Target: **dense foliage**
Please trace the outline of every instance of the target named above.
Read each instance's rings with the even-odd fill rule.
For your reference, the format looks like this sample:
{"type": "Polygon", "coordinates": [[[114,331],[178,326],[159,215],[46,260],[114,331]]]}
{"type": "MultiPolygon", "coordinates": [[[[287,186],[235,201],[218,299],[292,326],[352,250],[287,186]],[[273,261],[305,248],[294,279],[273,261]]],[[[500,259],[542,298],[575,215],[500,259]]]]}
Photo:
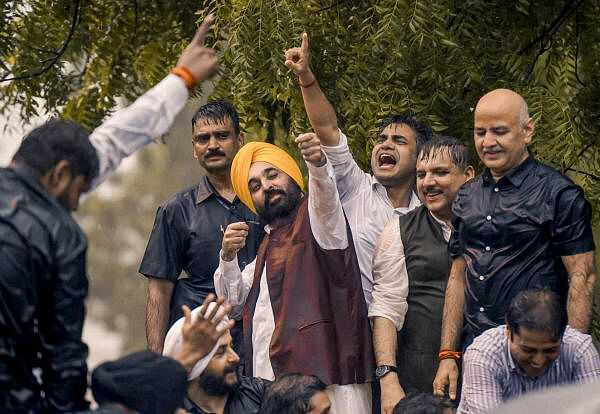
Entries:
{"type": "Polygon", "coordinates": [[[91,129],[124,98],[127,103],[162,78],[174,64],[178,55],[194,32],[194,23],[208,10],[215,10],[217,17],[211,44],[220,50],[223,73],[216,84],[212,96],[230,99],[240,112],[248,139],[268,140],[290,149],[291,136],[308,128],[299,88],[283,63],[283,51],[299,44],[302,31],[309,33],[312,67],[323,89],[336,108],[340,125],[349,137],[352,149],[361,166],[369,168],[368,155],[378,123],[389,112],[409,111],[429,121],[437,133],[456,136],[472,144],[472,110],[481,95],[499,86],[514,89],[524,96],[538,125],[532,148],[539,158],[566,172],[583,187],[599,219],[600,198],[600,2],[596,0],[541,1],[517,0],[378,0],[276,1],[256,0],[170,1],[158,0],[78,0],[8,1],[0,9],[0,111],[19,106],[22,120],[45,111],[73,118],[91,129]]]}

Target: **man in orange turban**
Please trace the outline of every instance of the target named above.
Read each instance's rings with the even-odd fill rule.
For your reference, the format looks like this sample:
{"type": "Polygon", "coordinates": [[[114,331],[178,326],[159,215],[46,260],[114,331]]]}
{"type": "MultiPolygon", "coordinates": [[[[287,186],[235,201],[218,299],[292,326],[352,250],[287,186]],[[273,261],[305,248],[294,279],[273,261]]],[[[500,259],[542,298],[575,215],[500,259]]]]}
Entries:
{"type": "Polygon", "coordinates": [[[302,176],[297,164],[285,151],[266,143],[249,143],[242,147],[234,159],[231,170],[232,185],[239,199],[268,223],[266,227],[267,235],[261,244],[256,259],[241,271],[236,260],[237,252],[244,246],[248,228],[244,222],[230,224],[224,234],[219,265],[214,278],[217,294],[226,296],[233,307],[233,313],[243,313],[246,374],[271,380],[289,372],[317,376],[326,383],[333,412],[362,414],[371,412],[370,386],[365,383],[372,380],[374,360],[366,306],[363,295],[357,258],[338,195],[332,168],[321,150],[318,137],[311,133],[300,135],[296,140],[309,170],[308,195],[304,196],[302,176]]]}

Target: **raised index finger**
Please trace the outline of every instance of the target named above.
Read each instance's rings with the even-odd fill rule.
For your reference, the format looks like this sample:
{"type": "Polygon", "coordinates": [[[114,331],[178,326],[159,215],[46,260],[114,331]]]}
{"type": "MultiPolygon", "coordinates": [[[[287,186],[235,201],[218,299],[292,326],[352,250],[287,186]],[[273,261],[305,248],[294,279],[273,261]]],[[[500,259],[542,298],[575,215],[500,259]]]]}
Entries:
{"type": "Polygon", "coordinates": [[[210,27],[214,21],[214,15],[212,14],[208,14],[204,19],[202,23],[198,29],[192,41],[194,43],[198,43],[203,46],[206,35],[209,31],[210,27]]]}
{"type": "Polygon", "coordinates": [[[305,56],[308,54],[308,37],[307,33],[304,32],[302,36],[302,42],[301,47],[302,55],[305,56]]]}

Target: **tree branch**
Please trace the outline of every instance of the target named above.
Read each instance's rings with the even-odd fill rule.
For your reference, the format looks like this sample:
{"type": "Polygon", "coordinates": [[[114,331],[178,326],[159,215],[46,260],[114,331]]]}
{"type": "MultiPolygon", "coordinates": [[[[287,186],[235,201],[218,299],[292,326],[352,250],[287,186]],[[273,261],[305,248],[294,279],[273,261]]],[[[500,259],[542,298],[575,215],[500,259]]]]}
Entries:
{"type": "Polygon", "coordinates": [[[71,27],[67,36],[58,51],[52,53],[56,54],[51,58],[43,60],[42,63],[48,62],[47,65],[37,72],[29,74],[8,78],[4,77],[9,75],[6,73],[1,79],[0,77],[0,82],[4,82],[11,81],[27,79],[42,75],[51,69],[57,62],[64,53],[73,37],[78,20],[79,16],[80,8],[80,0],[74,0],[75,4],[71,27]]]}
{"type": "Polygon", "coordinates": [[[600,181],[600,176],[595,175],[584,171],[578,170],[572,168],[568,168],[564,171],[569,171],[584,175],[588,176],[597,181],[600,181]]]}

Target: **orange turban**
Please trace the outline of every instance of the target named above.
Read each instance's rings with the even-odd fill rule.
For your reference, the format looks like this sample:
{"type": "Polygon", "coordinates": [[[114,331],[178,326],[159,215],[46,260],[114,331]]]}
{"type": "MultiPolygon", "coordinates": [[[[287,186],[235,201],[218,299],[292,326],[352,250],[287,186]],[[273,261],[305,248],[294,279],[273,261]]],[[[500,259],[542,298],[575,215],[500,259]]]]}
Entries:
{"type": "Polygon", "coordinates": [[[292,178],[302,190],[304,186],[303,181],[302,174],[296,162],[288,153],[276,146],[268,143],[260,142],[251,142],[244,145],[238,152],[233,160],[231,168],[231,181],[234,190],[239,199],[255,213],[256,211],[251,196],[248,185],[248,177],[251,164],[260,161],[269,163],[292,178]]]}

